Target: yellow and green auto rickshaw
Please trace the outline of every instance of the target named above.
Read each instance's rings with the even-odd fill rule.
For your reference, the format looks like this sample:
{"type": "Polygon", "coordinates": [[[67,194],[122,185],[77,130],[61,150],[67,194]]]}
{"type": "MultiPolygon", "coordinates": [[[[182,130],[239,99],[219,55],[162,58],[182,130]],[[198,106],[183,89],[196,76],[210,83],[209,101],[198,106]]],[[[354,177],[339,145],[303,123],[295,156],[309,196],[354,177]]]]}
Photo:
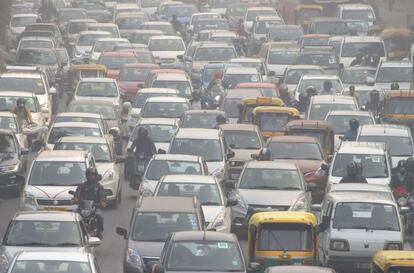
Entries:
{"type": "Polygon", "coordinates": [[[248,256],[249,262],[255,262],[261,264],[261,273],[271,266],[284,265],[316,265],[318,261],[317,255],[318,251],[317,232],[317,220],[314,214],[308,212],[292,211],[274,211],[270,212],[261,212],[253,214],[249,221],[248,232],[248,256]]]}
{"type": "Polygon", "coordinates": [[[382,31],[381,36],[384,42],[386,50],[387,55],[387,59],[392,60],[401,60],[409,56],[411,47],[414,40],[413,34],[411,30],[403,28],[387,28],[382,31]]]}
{"type": "Polygon", "coordinates": [[[372,259],[371,268],[371,273],[395,273],[414,272],[414,251],[396,251],[387,250],[381,251],[376,253],[372,259]]]}
{"type": "Polygon", "coordinates": [[[312,18],[321,17],[323,12],[323,7],[320,5],[309,5],[304,4],[306,5],[297,5],[295,9],[295,24],[300,24],[303,28],[306,33],[306,31],[310,24],[310,21],[312,18]]]}
{"type": "Polygon", "coordinates": [[[383,107],[380,117],[382,123],[401,124],[409,126],[412,132],[414,131],[414,91],[403,91],[398,90],[394,91],[387,91],[384,96],[383,107]]]}
{"type": "Polygon", "coordinates": [[[290,121],[299,119],[300,115],[299,111],[295,108],[290,107],[270,106],[262,106],[254,108],[253,113],[253,119],[252,123],[256,125],[260,128],[262,135],[267,139],[268,137],[285,135],[286,129],[286,124],[290,121]]]}
{"type": "Polygon", "coordinates": [[[239,118],[238,123],[243,123],[248,124],[252,123],[253,117],[252,113],[254,108],[261,106],[284,106],[284,103],[282,99],[274,97],[254,97],[250,98],[244,98],[239,105],[239,118]]]}

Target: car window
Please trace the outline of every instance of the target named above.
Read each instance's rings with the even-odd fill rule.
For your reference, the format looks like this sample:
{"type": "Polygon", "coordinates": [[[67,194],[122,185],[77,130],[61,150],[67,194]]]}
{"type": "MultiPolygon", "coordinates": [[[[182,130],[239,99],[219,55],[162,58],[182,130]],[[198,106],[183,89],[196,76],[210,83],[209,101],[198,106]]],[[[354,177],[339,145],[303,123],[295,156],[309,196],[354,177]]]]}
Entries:
{"type": "Polygon", "coordinates": [[[381,154],[350,154],[338,153],[335,157],[334,164],[332,170],[332,176],[343,177],[347,175],[346,167],[349,162],[353,161],[362,164],[362,176],[366,178],[384,178],[388,177],[388,165],[385,156],[381,154]]]}
{"type": "Polygon", "coordinates": [[[175,102],[147,102],[144,106],[143,110],[142,111],[141,116],[146,118],[153,117],[179,118],[185,111],[189,110],[189,106],[187,103],[175,102]]]}
{"type": "Polygon", "coordinates": [[[151,160],[148,166],[145,174],[145,178],[149,180],[159,180],[162,176],[172,174],[202,174],[202,167],[199,162],[181,161],[175,160],[177,161],[159,160],[151,160]]]}
{"type": "MultiPolygon", "coordinates": [[[[41,78],[27,78],[7,77],[1,77],[0,80],[0,91],[9,91],[13,90],[17,91],[32,92],[38,95],[45,94],[45,85],[41,78]]],[[[1,101],[0,99],[0,103],[1,105],[1,101]]]]}
{"type": "Polygon", "coordinates": [[[217,185],[215,184],[191,183],[182,183],[161,183],[161,184],[156,195],[159,196],[173,196],[192,197],[196,196],[202,205],[224,205],[220,195],[220,192],[217,185]]]}
{"type": "Polygon", "coordinates": [[[225,140],[227,144],[227,146],[231,147],[233,149],[259,149],[261,148],[261,144],[259,135],[255,132],[246,131],[226,130],[224,132],[223,130],[225,140]]]}
{"type": "Polygon", "coordinates": [[[300,176],[296,170],[273,169],[257,168],[245,168],[241,176],[239,184],[239,189],[252,189],[275,190],[302,190],[303,188],[300,176]]]}
{"type": "Polygon", "coordinates": [[[94,136],[101,137],[102,135],[100,128],[94,128],[72,127],[65,127],[67,128],[59,127],[53,127],[49,135],[48,139],[48,143],[50,144],[54,144],[61,138],[65,136],[94,136]]]}
{"type": "Polygon", "coordinates": [[[76,90],[76,95],[79,96],[103,97],[116,97],[118,96],[118,92],[116,84],[113,82],[80,82],[76,90]]]}
{"type": "Polygon", "coordinates": [[[36,272],[45,273],[49,272],[64,273],[70,273],[71,268],[75,268],[77,273],[92,273],[92,271],[89,264],[84,262],[79,262],[57,261],[53,260],[49,261],[27,260],[28,261],[23,260],[19,260],[15,263],[11,273],[25,273],[36,272]]]}
{"type": "Polygon", "coordinates": [[[319,145],[315,143],[299,142],[271,142],[267,145],[271,152],[272,159],[286,159],[307,160],[323,160],[323,155],[319,145]]]}
{"type": "Polygon", "coordinates": [[[223,161],[223,155],[221,143],[219,140],[211,139],[181,139],[177,138],[172,141],[170,148],[170,153],[175,154],[181,154],[201,156],[207,161],[223,161]]]}
{"type": "Polygon", "coordinates": [[[86,166],[85,162],[54,162],[36,161],[33,165],[31,170],[28,184],[35,186],[75,186],[80,184],[85,180],[85,176],[86,166]]]}

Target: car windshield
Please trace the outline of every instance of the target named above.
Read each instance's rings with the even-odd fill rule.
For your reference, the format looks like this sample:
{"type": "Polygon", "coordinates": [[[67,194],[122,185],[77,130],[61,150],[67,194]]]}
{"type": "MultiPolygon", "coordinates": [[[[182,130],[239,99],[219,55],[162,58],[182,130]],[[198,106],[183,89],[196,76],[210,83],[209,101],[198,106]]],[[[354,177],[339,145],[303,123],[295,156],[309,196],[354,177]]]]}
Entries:
{"type": "Polygon", "coordinates": [[[304,79],[302,80],[301,80],[297,91],[301,94],[305,94],[308,87],[314,87],[317,91],[319,90],[323,90],[323,85],[326,80],[330,80],[332,84],[332,89],[336,91],[337,93],[343,91],[343,88],[341,83],[339,79],[304,79]]]}
{"type": "Polygon", "coordinates": [[[242,173],[238,187],[241,189],[253,189],[276,190],[303,190],[302,182],[297,170],[280,169],[272,168],[252,168],[246,167],[242,173]]]}
{"type": "Polygon", "coordinates": [[[298,84],[300,80],[303,75],[319,75],[324,74],[323,70],[321,69],[289,69],[287,73],[285,83],[294,85],[298,84]]]}
{"type": "Polygon", "coordinates": [[[239,110],[238,106],[240,103],[240,99],[227,99],[227,97],[224,101],[222,110],[226,113],[227,117],[232,118],[238,118],[239,116],[239,110]]]}
{"type": "Polygon", "coordinates": [[[37,21],[38,17],[36,16],[21,16],[17,17],[12,17],[11,22],[11,27],[25,27],[29,25],[35,24],[37,21]]]}
{"type": "Polygon", "coordinates": [[[190,82],[185,80],[181,81],[165,80],[157,80],[153,82],[152,87],[155,88],[169,88],[178,90],[178,95],[181,97],[187,97],[187,98],[192,96],[192,88],[190,82]]]}
{"type": "Polygon", "coordinates": [[[148,45],[148,49],[152,51],[184,51],[185,47],[183,41],[180,39],[151,39],[148,45]]]}
{"type": "Polygon", "coordinates": [[[385,156],[381,154],[350,154],[338,153],[335,158],[335,160],[332,171],[332,176],[343,177],[347,175],[346,167],[348,163],[354,161],[362,164],[363,171],[362,176],[366,178],[384,178],[388,177],[388,171],[387,162],[385,156]]]}
{"type": "MultiPolygon", "coordinates": [[[[16,102],[19,97],[9,96],[3,96],[0,91],[0,111],[12,111],[16,106],[16,102]]],[[[34,99],[36,98],[30,97],[24,97],[25,103],[26,108],[30,110],[33,114],[34,113],[40,112],[39,106],[37,100],[34,99]]],[[[1,85],[2,80],[0,77],[0,90],[2,90],[1,88],[5,86],[1,85]]]]}
{"type": "Polygon", "coordinates": [[[138,92],[138,93],[133,103],[133,108],[143,108],[145,104],[147,99],[152,97],[171,96],[176,96],[176,95],[161,93],[144,93],[138,92]]]}
{"type": "Polygon", "coordinates": [[[227,8],[227,6],[232,2],[229,0],[210,0],[209,3],[209,7],[214,9],[217,8],[227,8]]]}
{"type": "Polygon", "coordinates": [[[105,11],[106,9],[104,5],[99,2],[82,2],[78,4],[80,8],[82,8],[88,11],[105,11]]]}
{"type": "Polygon", "coordinates": [[[321,15],[321,10],[317,9],[306,9],[306,8],[299,11],[298,10],[298,15],[297,15],[300,19],[302,21],[308,20],[313,18],[320,17],[321,15]]]}
{"type": "Polygon", "coordinates": [[[243,5],[239,6],[233,6],[228,8],[228,12],[225,12],[231,16],[244,16],[248,7],[246,6],[242,6],[243,5]]]}
{"type": "Polygon", "coordinates": [[[247,82],[261,82],[261,80],[259,74],[225,74],[223,80],[223,82],[226,82],[230,87],[234,87],[238,85],[236,84],[247,82]]]}
{"type": "Polygon", "coordinates": [[[87,22],[72,22],[68,24],[67,32],[70,34],[78,34],[79,32],[87,30],[87,22]]]}
{"type": "Polygon", "coordinates": [[[281,20],[268,20],[264,21],[260,21],[255,24],[254,29],[254,33],[257,34],[267,34],[270,28],[274,26],[279,25],[283,23],[281,20]]]}
{"type": "Polygon", "coordinates": [[[413,100],[406,97],[397,98],[393,98],[389,100],[386,106],[387,112],[387,114],[414,114],[414,104],[413,100]]]}
{"type": "Polygon", "coordinates": [[[410,138],[409,137],[393,136],[367,136],[361,135],[358,137],[358,141],[367,142],[377,142],[386,143],[388,148],[391,155],[392,156],[401,156],[399,157],[408,156],[412,156],[413,154],[413,145],[410,138]]]}
{"type": "Polygon", "coordinates": [[[256,132],[250,131],[227,130],[226,130],[223,131],[223,132],[227,146],[228,146],[235,150],[238,149],[259,149],[261,148],[261,144],[259,136],[256,132]]]}
{"type": "Polygon", "coordinates": [[[285,127],[288,122],[289,122],[291,118],[291,114],[290,113],[286,113],[280,112],[282,113],[272,112],[265,112],[261,113],[257,113],[257,124],[262,131],[270,131],[274,132],[285,131],[285,127]]]}
{"type": "Polygon", "coordinates": [[[239,272],[244,271],[244,267],[242,258],[242,254],[239,247],[236,243],[225,241],[218,241],[205,240],[201,241],[179,241],[173,242],[169,255],[167,258],[167,270],[172,271],[187,271],[198,272],[202,271],[225,272],[239,272]]]}
{"type": "Polygon", "coordinates": [[[247,13],[245,21],[249,21],[249,22],[253,21],[259,16],[278,16],[276,10],[248,10],[247,13]]]}
{"type": "Polygon", "coordinates": [[[50,65],[54,65],[58,64],[58,60],[57,55],[54,50],[42,50],[29,49],[25,50],[19,51],[19,54],[17,54],[17,58],[16,63],[23,64],[29,64],[50,65]]]}
{"type": "Polygon", "coordinates": [[[32,167],[30,175],[28,180],[28,184],[34,186],[76,186],[85,181],[85,176],[86,166],[85,162],[73,162],[65,161],[63,162],[59,161],[55,162],[39,161],[35,161],[32,167]]]}
{"type": "Polygon", "coordinates": [[[92,47],[97,39],[102,38],[110,38],[112,34],[108,33],[96,34],[91,34],[87,33],[89,34],[81,34],[78,39],[77,44],[77,45],[82,46],[88,46],[92,47]]]}
{"type": "Polygon", "coordinates": [[[333,228],[342,229],[355,229],[378,230],[400,231],[399,221],[395,207],[392,205],[378,203],[360,202],[352,202],[342,203],[343,202],[336,204],[333,222],[333,228]]]}
{"type": "Polygon", "coordinates": [[[395,81],[398,82],[411,82],[412,76],[412,71],[413,71],[412,67],[380,67],[378,71],[376,79],[376,83],[390,83],[395,81]]]}
{"type": "Polygon", "coordinates": [[[306,224],[294,223],[261,223],[259,231],[259,236],[257,244],[257,249],[260,251],[312,251],[313,245],[313,231],[311,226],[306,224]]]}
{"type": "Polygon", "coordinates": [[[349,122],[351,119],[355,119],[359,121],[359,125],[361,126],[367,124],[374,124],[374,122],[373,118],[369,116],[352,115],[346,116],[348,115],[330,115],[325,119],[328,121],[334,126],[334,130],[335,134],[344,134],[348,129],[349,131],[349,122]]]}
{"type": "MultiPolygon", "coordinates": [[[[140,28],[142,29],[151,30],[158,30],[163,32],[164,34],[169,35],[175,34],[175,32],[171,24],[156,25],[146,24],[142,24],[140,28]]],[[[159,35],[161,34],[156,34],[159,35]]]]}
{"type": "Polygon", "coordinates": [[[271,142],[267,145],[270,150],[272,159],[285,159],[306,160],[323,160],[323,156],[320,147],[317,143],[297,142],[271,142]]]}
{"type": "Polygon", "coordinates": [[[178,17],[191,17],[191,15],[197,11],[197,8],[194,6],[189,6],[175,5],[177,6],[172,6],[167,10],[167,14],[166,14],[168,18],[172,18],[174,14],[175,15],[178,17]]]}
{"type": "Polygon", "coordinates": [[[335,54],[316,54],[311,53],[313,54],[303,54],[299,56],[297,62],[298,64],[309,65],[314,65],[331,68],[337,68],[339,64],[338,65],[338,60],[335,54]]]}
{"type": "Polygon", "coordinates": [[[132,140],[136,139],[138,136],[138,129],[141,127],[146,128],[148,132],[148,136],[155,142],[164,142],[169,143],[176,132],[178,128],[174,125],[152,124],[139,124],[134,130],[130,138],[132,140]]]}
{"type": "Polygon", "coordinates": [[[188,103],[176,102],[147,102],[145,104],[141,114],[141,116],[146,118],[153,117],[151,118],[157,117],[176,118],[180,118],[183,113],[188,110],[189,110],[189,106],[188,103]]]}
{"type": "Polygon", "coordinates": [[[162,176],[166,175],[175,174],[202,174],[202,168],[199,162],[183,161],[175,160],[171,161],[167,160],[152,160],[149,164],[145,174],[145,178],[149,180],[159,180],[162,176]]]}
{"type": "Polygon", "coordinates": [[[341,57],[355,57],[359,54],[367,55],[368,54],[376,54],[381,57],[385,56],[384,46],[382,42],[372,42],[368,43],[364,42],[359,42],[357,43],[344,43],[342,47],[342,50],[341,57]]]}
{"type": "Polygon", "coordinates": [[[61,10],[58,15],[58,19],[60,23],[67,22],[71,20],[78,19],[87,19],[87,17],[86,13],[81,10],[61,10]]]}
{"type": "MultiPolygon", "coordinates": [[[[17,123],[17,120],[13,117],[0,116],[0,129],[3,129],[10,130],[15,133],[18,133],[19,131],[19,127],[17,123]]],[[[1,135],[0,138],[1,140],[1,135]]]]}
{"type": "Polygon", "coordinates": [[[330,103],[326,103],[324,104],[312,104],[309,112],[308,119],[315,120],[325,120],[326,116],[330,110],[331,111],[335,110],[339,111],[343,110],[344,111],[348,110],[352,111],[356,111],[358,110],[356,105],[354,104],[348,104],[330,103]]]}
{"type": "Polygon", "coordinates": [[[329,37],[303,37],[300,42],[301,46],[324,46],[329,44],[329,37]]]}
{"type": "Polygon", "coordinates": [[[158,188],[157,196],[173,196],[192,197],[196,196],[202,205],[218,205],[222,206],[223,204],[217,184],[190,183],[186,183],[161,183],[159,190],[158,188]]]}
{"type": "Polygon", "coordinates": [[[342,77],[342,82],[346,84],[365,84],[367,81],[367,77],[371,77],[374,78],[375,76],[375,70],[366,69],[366,70],[359,69],[357,70],[351,69],[347,69],[343,72],[342,77]]]}
{"type": "Polygon", "coordinates": [[[100,60],[99,58],[99,63],[105,65],[107,69],[121,69],[123,65],[130,63],[134,63],[138,62],[138,59],[134,56],[123,57],[121,56],[101,56],[100,60]]]}
{"type": "Polygon", "coordinates": [[[338,35],[347,35],[349,34],[349,30],[345,22],[336,22],[329,21],[325,22],[320,22],[316,23],[316,29],[315,33],[321,34],[338,35]]]}
{"type": "Polygon", "coordinates": [[[139,28],[140,25],[146,21],[145,17],[136,17],[132,18],[119,18],[116,20],[116,24],[117,24],[120,30],[125,29],[129,29],[134,30],[138,28],[139,28]]]}
{"type": "Polygon", "coordinates": [[[52,221],[36,221],[12,221],[10,226],[6,235],[6,240],[5,244],[8,246],[60,246],[58,247],[67,246],[80,246],[82,245],[80,229],[75,221],[68,222],[52,221]]]}
{"type": "Polygon", "coordinates": [[[227,61],[231,59],[232,58],[236,57],[235,52],[232,48],[200,48],[198,49],[197,49],[194,56],[194,60],[199,61],[227,61]]]}
{"type": "Polygon", "coordinates": [[[210,114],[201,113],[197,114],[185,114],[182,118],[181,128],[200,128],[213,129],[216,124],[216,120],[217,114],[210,114]]]}
{"type": "MultiPolygon", "coordinates": [[[[15,153],[17,147],[16,147],[14,139],[12,135],[4,134],[0,134],[0,154],[9,153],[15,153]]],[[[7,160],[7,157],[6,158],[7,160]]]]}
{"type": "Polygon", "coordinates": [[[163,212],[140,212],[136,215],[132,230],[131,239],[135,241],[165,241],[170,233],[182,231],[187,231],[200,230],[199,224],[197,219],[197,215],[193,213],[185,213],[163,212]]]}
{"type": "Polygon", "coordinates": [[[356,10],[343,10],[342,13],[342,17],[343,19],[352,20],[357,20],[368,21],[372,22],[375,20],[374,15],[372,11],[367,9],[365,10],[360,10],[354,9],[356,10]]]}
{"type": "Polygon", "coordinates": [[[161,2],[161,0],[141,0],[141,7],[144,8],[149,8],[154,7],[158,8],[160,6],[161,2]]]}
{"type": "Polygon", "coordinates": [[[277,27],[275,28],[270,28],[267,34],[269,39],[269,40],[276,41],[284,41],[299,40],[302,35],[304,34],[302,30],[299,28],[281,28],[277,27]]]}
{"type": "Polygon", "coordinates": [[[111,152],[107,144],[93,143],[72,143],[65,142],[61,143],[56,143],[54,147],[54,150],[73,150],[88,151],[92,152],[96,162],[112,162],[112,157],[111,152]]]}
{"type": "Polygon", "coordinates": [[[128,42],[124,41],[96,41],[94,45],[93,52],[98,52],[98,53],[102,52],[109,51],[113,50],[115,46],[124,44],[128,45],[128,42]]]}
{"type": "Polygon", "coordinates": [[[68,112],[85,112],[94,113],[102,115],[105,119],[112,120],[117,119],[118,114],[117,113],[113,106],[114,105],[104,105],[84,104],[70,104],[67,109],[68,112]]]}
{"type": "Polygon", "coordinates": [[[117,26],[88,26],[88,29],[86,30],[99,31],[104,31],[109,33],[109,37],[115,38],[119,38],[120,34],[119,35],[119,30],[117,26]]]}
{"type": "Polygon", "coordinates": [[[283,64],[291,65],[296,63],[299,56],[299,51],[295,51],[277,50],[270,50],[268,54],[267,64],[276,64],[278,65],[283,64]]]}
{"type": "Polygon", "coordinates": [[[11,273],[21,273],[42,272],[40,273],[52,272],[67,273],[74,272],[73,270],[78,273],[92,273],[92,271],[89,263],[83,262],[72,261],[46,260],[41,261],[39,260],[18,260],[14,265],[13,269],[12,269],[11,273]]]}
{"type": "Polygon", "coordinates": [[[137,33],[133,35],[132,40],[133,43],[143,44],[147,45],[149,41],[152,36],[162,35],[162,33],[137,33]]]}
{"type": "Polygon", "coordinates": [[[113,82],[80,82],[76,90],[76,95],[79,96],[102,97],[117,97],[118,95],[118,91],[115,83],[113,82]]]}
{"type": "Polygon", "coordinates": [[[54,144],[61,138],[65,136],[96,136],[100,137],[102,136],[101,132],[99,128],[94,128],[74,127],[53,127],[49,135],[48,139],[48,143],[50,144],[54,144]]]}
{"type": "Polygon", "coordinates": [[[219,140],[203,139],[183,139],[175,138],[171,144],[170,149],[170,154],[180,154],[202,156],[207,162],[218,161],[223,161],[223,155],[222,148],[221,144],[219,140]]]}
{"type": "MultiPolygon", "coordinates": [[[[0,77],[0,91],[20,91],[34,93],[38,95],[45,94],[45,90],[46,88],[41,78],[28,78],[0,77]]],[[[26,100],[30,99],[29,98],[25,98],[26,100]]],[[[0,101],[0,106],[1,104],[1,99],[0,101]]]]}

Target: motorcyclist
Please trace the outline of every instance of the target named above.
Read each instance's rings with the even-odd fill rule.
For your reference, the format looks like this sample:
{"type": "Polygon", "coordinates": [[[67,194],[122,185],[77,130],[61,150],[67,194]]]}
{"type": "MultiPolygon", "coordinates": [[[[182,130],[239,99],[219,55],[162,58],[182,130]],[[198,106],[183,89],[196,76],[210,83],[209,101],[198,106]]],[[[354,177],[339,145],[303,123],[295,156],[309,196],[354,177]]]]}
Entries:
{"type": "Polygon", "coordinates": [[[362,53],[358,53],[355,58],[351,63],[350,66],[355,66],[360,65],[364,63],[364,57],[362,53]]]}
{"type": "Polygon", "coordinates": [[[323,84],[323,89],[320,93],[320,95],[335,95],[336,93],[334,89],[333,90],[333,85],[331,81],[329,80],[325,80],[323,84]]]}
{"type": "Polygon", "coordinates": [[[183,28],[181,24],[178,20],[176,15],[174,14],[172,17],[172,19],[170,23],[171,23],[173,27],[176,32],[181,34],[183,28]]]}
{"type": "Polygon", "coordinates": [[[243,20],[240,20],[238,26],[236,33],[238,37],[239,36],[241,38],[249,39],[250,35],[245,29],[244,25],[243,20]]]}
{"type": "Polygon", "coordinates": [[[157,152],[156,147],[154,143],[150,137],[148,137],[148,131],[145,127],[142,127],[138,128],[138,137],[133,141],[131,146],[128,150],[128,152],[134,152],[134,149],[136,155],[143,153],[144,153],[145,157],[149,159],[150,158],[157,152]]]}
{"type": "Polygon", "coordinates": [[[216,70],[218,71],[215,71],[213,79],[210,82],[206,88],[208,90],[212,91],[217,89],[221,90],[222,88],[222,82],[223,72],[220,70],[216,70]]]}
{"type": "Polygon", "coordinates": [[[298,110],[301,112],[306,112],[308,109],[310,103],[311,97],[316,95],[317,94],[316,90],[313,86],[309,86],[306,90],[306,96],[302,94],[299,95],[299,97],[298,110]]]}
{"type": "Polygon", "coordinates": [[[340,180],[340,183],[368,183],[366,179],[362,175],[362,165],[359,163],[352,161],[350,162],[348,162],[346,167],[347,173],[347,175],[340,180]]]}
{"type": "Polygon", "coordinates": [[[378,90],[372,90],[370,93],[368,102],[367,102],[366,106],[366,110],[375,113],[379,113],[381,110],[381,101],[380,94],[378,90]]]}
{"type": "Polygon", "coordinates": [[[204,109],[213,109],[214,107],[214,101],[212,93],[210,89],[206,88],[203,93],[200,99],[201,108],[204,109]]]}
{"type": "Polygon", "coordinates": [[[407,164],[407,160],[400,160],[397,165],[395,172],[393,173],[390,185],[391,189],[398,194],[400,193],[400,194],[404,192],[411,192],[413,188],[411,182],[413,178],[412,174],[409,174],[407,164]]]}
{"type": "Polygon", "coordinates": [[[98,173],[97,169],[93,167],[86,168],[86,181],[79,185],[76,190],[73,200],[73,203],[80,204],[82,200],[93,200],[96,205],[96,210],[95,215],[97,220],[97,224],[98,232],[97,236],[101,239],[103,238],[102,234],[104,229],[104,220],[103,215],[99,207],[106,208],[106,197],[105,192],[103,186],[99,183],[98,178],[98,173]]]}
{"type": "Polygon", "coordinates": [[[218,114],[216,117],[216,120],[213,128],[216,129],[218,129],[220,125],[226,124],[227,122],[226,118],[222,114],[218,114]]]}
{"type": "Polygon", "coordinates": [[[26,105],[25,99],[21,98],[18,98],[16,102],[16,106],[13,110],[12,113],[14,113],[17,117],[19,121],[19,122],[24,121],[29,124],[32,124],[33,122],[33,121],[30,109],[27,108],[26,105]]]}
{"type": "Polygon", "coordinates": [[[349,121],[349,127],[350,127],[345,133],[343,138],[341,139],[344,141],[355,141],[357,136],[357,132],[359,127],[359,122],[357,119],[353,118],[349,121]]]}
{"type": "Polygon", "coordinates": [[[394,83],[393,81],[390,87],[391,90],[399,90],[400,88],[398,83],[394,81],[394,83]]]}

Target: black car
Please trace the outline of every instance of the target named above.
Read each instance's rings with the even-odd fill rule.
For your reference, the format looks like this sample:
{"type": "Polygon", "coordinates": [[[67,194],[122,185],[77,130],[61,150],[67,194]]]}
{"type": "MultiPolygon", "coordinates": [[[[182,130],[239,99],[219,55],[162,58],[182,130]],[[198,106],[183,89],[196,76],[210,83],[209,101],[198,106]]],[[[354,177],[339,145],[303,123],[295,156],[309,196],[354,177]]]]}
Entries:
{"type": "Polygon", "coordinates": [[[28,153],[28,149],[21,148],[16,137],[12,131],[3,129],[0,129],[0,192],[3,196],[3,194],[11,191],[18,195],[24,184],[24,167],[23,169],[25,159],[24,156],[28,153]]]}

